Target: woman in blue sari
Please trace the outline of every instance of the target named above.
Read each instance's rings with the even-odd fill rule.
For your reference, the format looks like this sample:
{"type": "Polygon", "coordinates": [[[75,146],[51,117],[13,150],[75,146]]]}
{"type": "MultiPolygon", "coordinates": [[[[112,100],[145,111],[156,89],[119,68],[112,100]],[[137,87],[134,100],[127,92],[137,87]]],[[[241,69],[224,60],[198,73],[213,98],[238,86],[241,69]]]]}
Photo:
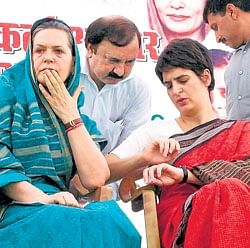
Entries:
{"type": "Polygon", "coordinates": [[[140,236],[126,216],[113,201],[89,203],[84,209],[68,190],[70,180],[76,169],[83,186],[89,189],[93,189],[104,184],[110,174],[107,163],[96,144],[102,145],[104,141],[96,127],[95,122],[79,112],[79,108],[83,103],[84,99],[79,87],[80,65],[78,50],[69,26],[62,21],[49,18],[45,18],[35,22],[31,29],[30,42],[25,59],[4,72],[0,77],[0,208],[0,247],[75,247],[140,247],[140,236]]]}

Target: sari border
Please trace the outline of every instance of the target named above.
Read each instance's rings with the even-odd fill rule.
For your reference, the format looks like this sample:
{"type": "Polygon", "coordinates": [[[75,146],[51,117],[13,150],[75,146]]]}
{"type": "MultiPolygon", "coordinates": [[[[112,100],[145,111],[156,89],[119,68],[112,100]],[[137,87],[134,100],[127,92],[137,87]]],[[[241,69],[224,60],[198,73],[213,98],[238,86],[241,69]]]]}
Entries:
{"type": "Polygon", "coordinates": [[[229,120],[215,119],[213,120],[208,122],[200,125],[192,129],[185,133],[173,135],[169,138],[173,138],[179,142],[181,147],[180,153],[178,155],[172,162],[172,164],[174,164],[180,159],[188,152],[202,145],[219,134],[223,131],[231,127],[237,122],[234,120],[229,120]]]}

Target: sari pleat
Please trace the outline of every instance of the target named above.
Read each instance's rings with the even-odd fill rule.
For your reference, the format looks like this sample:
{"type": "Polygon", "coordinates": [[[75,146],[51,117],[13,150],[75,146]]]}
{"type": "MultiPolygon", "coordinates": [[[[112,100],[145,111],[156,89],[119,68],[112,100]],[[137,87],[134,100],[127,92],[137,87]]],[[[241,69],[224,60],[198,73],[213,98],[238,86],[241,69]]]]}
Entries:
{"type": "Polygon", "coordinates": [[[234,178],[225,179],[212,183],[201,188],[194,196],[192,202],[192,210],[189,219],[185,237],[184,247],[193,248],[201,247],[206,248],[226,248],[230,247],[239,248],[246,248],[250,247],[249,226],[250,228],[250,188],[239,180],[234,178]]]}
{"type": "Polygon", "coordinates": [[[250,163],[250,148],[249,144],[250,136],[250,122],[246,121],[228,121],[216,119],[195,128],[183,134],[176,135],[172,136],[181,143],[181,152],[172,164],[177,167],[185,166],[201,181],[202,185],[194,185],[186,183],[163,187],[161,192],[160,201],[157,208],[162,247],[168,248],[173,247],[217,247],[222,248],[227,247],[249,247],[250,233],[249,227],[250,211],[249,207],[250,197],[249,193],[250,163]],[[186,201],[192,195],[190,216],[184,214],[184,206],[186,201]],[[233,243],[241,244],[238,246],[232,246],[233,243]],[[188,220],[184,220],[183,216],[188,216],[188,220]],[[180,230],[184,224],[185,230],[180,230]]]}

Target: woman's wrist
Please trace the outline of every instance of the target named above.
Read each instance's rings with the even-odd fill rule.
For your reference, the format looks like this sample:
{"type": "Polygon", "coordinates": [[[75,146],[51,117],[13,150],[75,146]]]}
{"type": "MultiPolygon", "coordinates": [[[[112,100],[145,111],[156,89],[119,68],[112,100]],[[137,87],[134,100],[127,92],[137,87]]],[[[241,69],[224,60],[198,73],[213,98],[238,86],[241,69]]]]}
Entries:
{"type": "Polygon", "coordinates": [[[72,130],[77,128],[83,125],[83,120],[82,122],[81,118],[78,118],[74,119],[64,124],[65,129],[66,133],[67,133],[72,130]]]}
{"type": "Polygon", "coordinates": [[[68,123],[73,120],[80,118],[81,118],[80,114],[78,113],[74,113],[76,114],[70,114],[70,116],[65,116],[61,118],[60,118],[64,125],[68,123]]]}
{"type": "Polygon", "coordinates": [[[143,151],[138,154],[138,159],[139,163],[136,164],[140,164],[140,168],[143,167],[152,165],[150,164],[150,160],[148,156],[147,156],[143,151]]]}
{"type": "Polygon", "coordinates": [[[183,177],[181,181],[178,183],[181,184],[186,183],[188,180],[188,169],[184,166],[180,166],[180,170],[181,169],[183,173],[183,177]]]}
{"type": "Polygon", "coordinates": [[[82,122],[81,118],[76,118],[74,119],[73,119],[69,121],[66,123],[64,123],[65,130],[66,129],[72,127],[76,125],[77,125],[77,124],[82,122]]]}

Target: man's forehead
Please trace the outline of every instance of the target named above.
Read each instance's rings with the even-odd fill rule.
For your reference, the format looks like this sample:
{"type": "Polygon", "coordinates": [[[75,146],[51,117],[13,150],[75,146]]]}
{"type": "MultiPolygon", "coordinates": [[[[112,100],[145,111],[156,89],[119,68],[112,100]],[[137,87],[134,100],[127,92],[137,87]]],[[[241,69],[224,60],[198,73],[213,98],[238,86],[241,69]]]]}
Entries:
{"type": "Polygon", "coordinates": [[[107,53],[104,55],[106,59],[110,60],[114,60],[122,62],[131,62],[135,60],[136,60],[136,56],[129,56],[126,54],[111,54],[107,53]]]}
{"type": "Polygon", "coordinates": [[[220,15],[217,13],[209,13],[207,18],[209,26],[210,25],[213,25],[211,24],[216,23],[221,16],[222,15],[220,15]]]}

